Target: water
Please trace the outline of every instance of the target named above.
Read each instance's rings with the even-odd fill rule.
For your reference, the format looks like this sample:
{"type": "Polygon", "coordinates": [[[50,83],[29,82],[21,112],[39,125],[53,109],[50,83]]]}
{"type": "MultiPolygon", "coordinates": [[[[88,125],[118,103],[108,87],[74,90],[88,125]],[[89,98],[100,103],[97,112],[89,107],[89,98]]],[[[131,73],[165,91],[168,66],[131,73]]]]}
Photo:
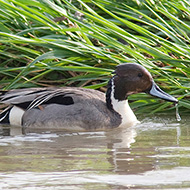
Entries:
{"type": "Polygon", "coordinates": [[[176,110],[176,117],[177,121],[181,121],[181,118],[179,112],[178,104],[179,103],[175,104],[176,110]]]}
{"type": "Polygon", "coordinates": [[[94,189],[102,190],[129,189],[190,189],[190,119],[183,117],[181,122],[177,122],[174,117],[170,118],[164,116],[160,117],[141,119],[142,123],[134,127],[126,129],[122,128],[104,132],[86,132],[72,133],[59,131],[39,132],[32,131],[28,134],[22,135],[22,131],[19,127],[10,129],[6,127],[0,128],[0,189],[44,190],[48,189],[52,190],[69,189],[75,190],[94,189]]]}

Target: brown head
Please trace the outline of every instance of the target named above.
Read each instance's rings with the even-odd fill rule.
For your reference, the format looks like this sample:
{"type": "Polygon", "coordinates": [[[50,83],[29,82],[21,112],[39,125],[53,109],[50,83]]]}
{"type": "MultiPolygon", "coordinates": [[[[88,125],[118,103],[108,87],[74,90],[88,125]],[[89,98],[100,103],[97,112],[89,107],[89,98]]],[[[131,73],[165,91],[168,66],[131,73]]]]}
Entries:
{"type": "Polygon", "coordinates": [[[139,64],[133,63],[123,63],[125,64],[118,65],[114,73],[115,75],[112,80],[113,80],[114,86],[114,95],[115,99],[120,100],[118,101],[125,100],[129,95],[144,92],[156,97],[163,99],[167,101],[178,103],[178,100],[161,90],[155,83],[151,75],[148,71],[148,70],[139,64]]]}

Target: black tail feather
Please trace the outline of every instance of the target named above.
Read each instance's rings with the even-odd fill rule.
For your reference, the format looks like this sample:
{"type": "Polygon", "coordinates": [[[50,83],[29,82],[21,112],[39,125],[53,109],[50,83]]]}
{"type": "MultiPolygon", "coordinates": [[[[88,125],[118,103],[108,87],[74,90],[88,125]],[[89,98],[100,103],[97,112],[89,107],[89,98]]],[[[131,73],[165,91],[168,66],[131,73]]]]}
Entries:
{"type": "Polygon", "coordinates": [[[9,117],[10,110],[12,109],[12,106],[10,106],[5,109],[5,110],[0,113],[0,123],[3,124],[10,124],[9,117]]]}

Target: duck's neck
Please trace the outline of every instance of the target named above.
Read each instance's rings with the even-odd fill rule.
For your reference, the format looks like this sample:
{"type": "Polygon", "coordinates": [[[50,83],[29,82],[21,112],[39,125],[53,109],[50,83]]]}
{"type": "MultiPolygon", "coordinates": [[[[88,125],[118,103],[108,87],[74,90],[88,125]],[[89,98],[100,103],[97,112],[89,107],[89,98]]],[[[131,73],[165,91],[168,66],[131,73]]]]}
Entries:
{"type": "Polygon", "coordinates": [[[127,97],[126,96],[126,92],[125,94],[124,89],[120,88],[122,87],[116,88],[115,84],[114,77],[112,77],[109,82],[108,85],[108,87],[106,95],[106,102],[108,109],[109,109],[118,113],[121,115],[122,121],[121,125],[123,125],[134,124],[138,122],[138,121],[135,115],[131,109],[128,103],[127,97]]]}

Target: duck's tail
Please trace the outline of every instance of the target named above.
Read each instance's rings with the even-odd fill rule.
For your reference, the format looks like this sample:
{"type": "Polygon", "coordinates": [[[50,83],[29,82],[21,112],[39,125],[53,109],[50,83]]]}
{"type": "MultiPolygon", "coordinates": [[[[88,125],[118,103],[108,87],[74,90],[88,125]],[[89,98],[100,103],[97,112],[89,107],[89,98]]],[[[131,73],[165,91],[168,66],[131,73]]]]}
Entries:
{"type": "MultiPolygon", "coordinates": [[[[9,115],[10,111],[12,108],[12,106],[9,106],[1,112],[0,113],[0,123],[3,124],[9,124],[10,123],[9,119],[9,115]]],[[[1,90],[0,91],[0,102],[1,100],[3,95],[7,93],[7,91],[1,90]]]]}
{"type": "Polygon", "coordinates": [[[10,124],[9,115],[12,108],[12,106],[10,106],[8,107],[0,113],[0,123],[3,124],[10,124]]]}

